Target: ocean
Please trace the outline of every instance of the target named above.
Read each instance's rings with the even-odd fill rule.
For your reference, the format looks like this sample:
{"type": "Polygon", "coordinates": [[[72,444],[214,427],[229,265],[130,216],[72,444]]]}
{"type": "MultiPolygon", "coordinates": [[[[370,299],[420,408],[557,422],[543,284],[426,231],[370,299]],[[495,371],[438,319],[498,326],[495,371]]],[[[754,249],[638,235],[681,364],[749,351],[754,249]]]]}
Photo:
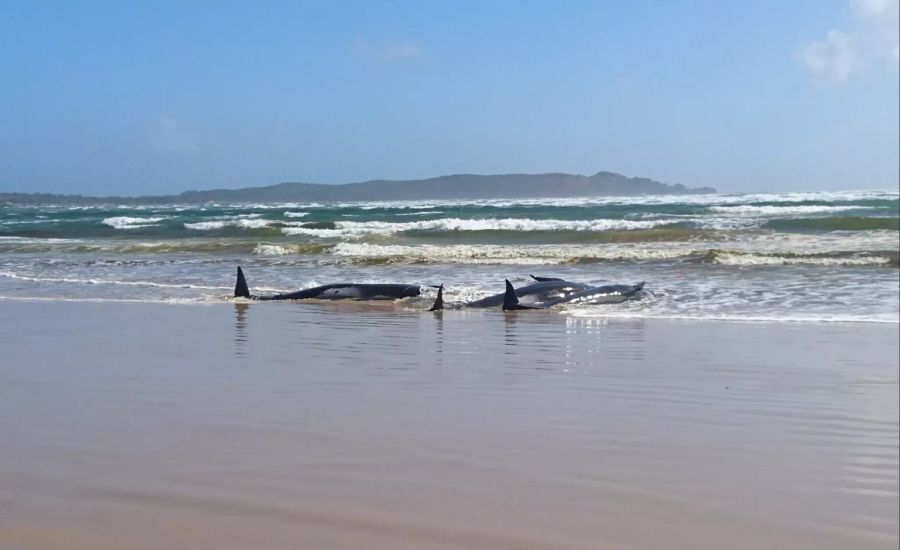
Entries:
{"type": "MultiPolygon", "coordinates": [[[[503,291],[504,278],[524,285],[532,274],[600,284],[645,282],[656,298],[623,304],[561,308],[558,313],[575,317],[600,317],[796,321],[900,322],[900,193],[892,190],[790,193],[441,201],[129,206],[0,206],[0,300],[119,301],[207,304],[231,300],[236,265],[244,267],[252,292],[284,291],[335,282],[397,282],[427,285],[446,284],[445,300],[451,305],[503,291]]],[[[421,297],[398,305],[404,309],[426,309],[435,295],[428,287],[421,297]]]]}

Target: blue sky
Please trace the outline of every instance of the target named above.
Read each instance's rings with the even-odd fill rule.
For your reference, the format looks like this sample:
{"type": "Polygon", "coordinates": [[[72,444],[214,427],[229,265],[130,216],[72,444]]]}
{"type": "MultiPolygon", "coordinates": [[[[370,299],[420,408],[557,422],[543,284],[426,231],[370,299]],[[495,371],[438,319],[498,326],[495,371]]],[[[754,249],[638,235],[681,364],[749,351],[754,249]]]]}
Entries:
{"type": "Polygon", "coordinates": [[[897,187],[900,170],[898,128],[897,0],[781,1],[494,2],[30,2],[6,3],[0,20],[0,191],[112,194],[156,194],[195,189],[265,185],[285,181],[339,183],[379,178],[408,179],[455,173],[565,172],[588,174],[603,170],[729,191],[765,191],[897,187]]]}

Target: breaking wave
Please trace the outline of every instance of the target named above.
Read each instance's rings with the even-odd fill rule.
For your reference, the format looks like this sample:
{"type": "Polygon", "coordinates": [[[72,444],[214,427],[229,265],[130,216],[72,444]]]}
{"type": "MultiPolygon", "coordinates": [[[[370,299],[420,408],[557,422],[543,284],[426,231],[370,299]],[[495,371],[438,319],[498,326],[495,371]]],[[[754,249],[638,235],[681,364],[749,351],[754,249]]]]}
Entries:
{"type": "Polygon", "coordinates": [[[523,246],[515,247],[484,245],[416,246],[370,244],[366,243],[338,243],[328,250],[331,255],[357,263],[374,265],[383,264],[499,264],[522,265],[553,265],[619,262],[680,261],[736,266],[773,266],[784,265],[829,266],[900,266],[897,255],[890,252],[838,252],[820,253],[798,252],[756,252],[687,246],[663,246],[641,247],[619,246],[523,246]]]}
{"type": "Polygon", "coordinates": [[[881,254],[864,255],[856,253],[834,254],[778,254],[756,253],[720,250],[714,250],[707,253],[703,260],[721,265],[740,266],[788,266],[792,265],[833,267],[842,266],[884,266],[899,267],[900,263],[896,254],[885,253],[881,254]]]}
{"type": "Polygon", "coordinates": [[[799,215],[821,213],[829,213],[865,209],[869,208],[865,206],[851,205],[833,206],[825,205],[803,205],[783,206],[763,205],[765,206],[747,205],[731,205],[727,206],[711,206],[708,210],[712,212],[737,215],[764,216],[784,216],[799,215]]]}
{"type": "Polygon", "coordinates": [[[372,234],[391,234],[416,231],[468,232],[485,231],[531,232],[538,231],[623,231],[645,229],[669,225],[678,222],[671,220],[636,220],[614,219],[573,220],[513,218],[493,219],[475,219],[444,218],[432,220],[426,220],[411,222],[393,222],[371,221],[366,222],[340,221],[334,222],[334,228],[316,228],[308,225],[299,227],[286,227],[281,230],[285,235],[310,235],[318,237],[348,237],[372,234]]]}
{"type": "Polygon", "coordinates": [[[307,255],[317,255],[329,251],[333,245],[311,244],[277,244],[259,243],[253,249],[253,254],[263,256],[307,255]]]}
{"type": "Polygon", "coordinates": [[[213,230],[222,229],[226,227],[236,227],[248,229],[260,229],[268,227],[274,223],[272,220],[253,218],[237,218],[233,219],[219,220],[190,223],[183,224],[186,229],[195,230],[213,230]]]}
{"type": "Polygon", "coordinates": [[[150,227],[168,218],[164,217],[138,217],[116,216],[103,219],[101,223],[114,228],[115,229],[133,229],[150,227]]]}

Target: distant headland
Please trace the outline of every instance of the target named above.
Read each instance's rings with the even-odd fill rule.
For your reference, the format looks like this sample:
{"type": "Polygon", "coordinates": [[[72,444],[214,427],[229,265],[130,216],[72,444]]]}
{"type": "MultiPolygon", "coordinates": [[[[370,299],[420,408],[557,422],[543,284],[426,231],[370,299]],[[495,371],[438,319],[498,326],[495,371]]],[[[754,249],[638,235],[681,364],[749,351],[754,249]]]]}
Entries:
{"type": "Polygon", "coordinates": [[[235,189],[216,189],[201,191],[188,191],[174,195],[144,196],[131,197],[109,196],[104,197],[37,193],[0,193],[0,204],[136,204],[247,203],[383,201],[414,200],[450,200],[512,198],[563,198],[676,194],[701,194],[716,193],[715,189],[707,187],[688,188],[681,184],[666,184],[648,178],[630,177],[611,172],[599,172],[591,176],[560,173],[485,175],[461,174],[416,180],[374,180],[358,183],[336,184],[286,183],[267,186],[235,189]]]}

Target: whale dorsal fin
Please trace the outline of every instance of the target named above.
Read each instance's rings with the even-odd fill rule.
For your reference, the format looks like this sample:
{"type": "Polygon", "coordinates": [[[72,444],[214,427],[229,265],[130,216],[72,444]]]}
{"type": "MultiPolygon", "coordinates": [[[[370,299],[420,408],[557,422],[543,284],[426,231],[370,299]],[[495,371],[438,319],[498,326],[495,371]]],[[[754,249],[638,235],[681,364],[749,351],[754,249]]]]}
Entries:
{"type": "Polygon", "coordinates": [[[505,282],[506,287],[502,309],[504,311],[508,311],[532,309],[537,309],[533,307],[524,306],[519,303],[519,299],[515,290],[507,278],[505,282]]]}
{"type": "Polygon", "coordinates": [[[531,278],[538,282],[559,281],[563,281],[565,280],[560,278],[546,277],[540,277],[532,275],[530,275],[531,278]]]}
{"type": "Polygon", "coordinates": [[[237,266],[237,279],[234,291],[234,297],[241,297],[248,298],[251,296],[249,290],[244,274],[240,266],[237,266]]]}
{"type": "Polygon", "coordinates": [[[427,311],[439,311],[444,309],[443,296],[442,297],[444,286],[442,283],[441,285],[437,286],[438,292],[436,299],[432,307],[427,311]]]}
{"type": "Polygon", "coordinates": [[[505,279],[505,291],[503,304],[502,308],[504,311],[507,310],[517,309],[519,305],[519,300],[514,288],[508,279],[505,279]]]}

